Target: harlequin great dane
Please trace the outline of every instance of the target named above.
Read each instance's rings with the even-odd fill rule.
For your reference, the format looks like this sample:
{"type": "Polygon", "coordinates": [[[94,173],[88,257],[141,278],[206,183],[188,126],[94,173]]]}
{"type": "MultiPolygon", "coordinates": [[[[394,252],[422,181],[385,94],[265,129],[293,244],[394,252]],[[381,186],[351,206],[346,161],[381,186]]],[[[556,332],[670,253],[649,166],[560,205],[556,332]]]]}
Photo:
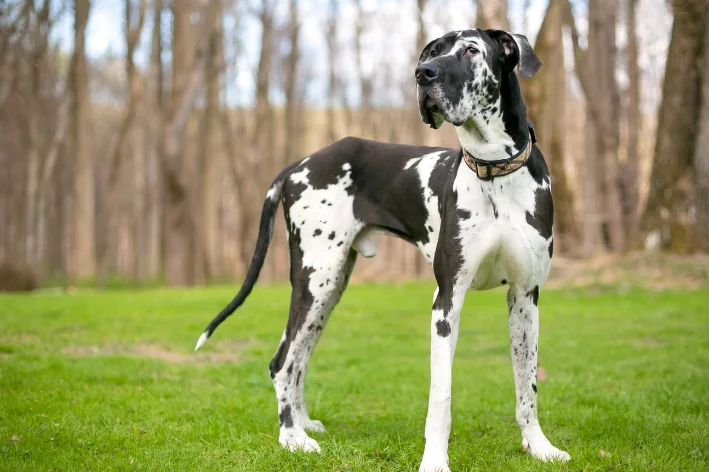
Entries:
{"type": "Polygon", "coordinates": [[[358,253],[367,258],[376,255],[371,235],[380,230],[414,243],[433,267],[438,287],[434,296],[431,326],[431,384],[421,471],[448,471],[448,442],[451,424],[451,369],[457,339],[461,308],[467,291],[488,289],[508,284],[507,298],[511,346],[516,392],[516,418],[521,428],[523,448],[540,460],[568,460],[571,456],[553,446],[541,430],[537,415],[538,300],[540,288],[548,275],[553,249],[553,208],[548,169],[530,131],[515,69],[524,78],[530,78],[542,66],[525,37],[498,30],[468,30],[452,32],[431,42],[423,49],[415,72],[419,110],[423,121],[436,130],[445,120],[456,128],[462,150],[389,144],[354,138],[345,138],[281,170],[268,191],[262,212],[256,250],[244,283],[237,295],[207,327],[196,345],[201,347],[216,328],[244,302],[256,281],[264,261],[279,200],[284,204],[290,255],[291,302],[289,318],[279,346],[269,366],[277,397],[281,445],[291,450],[320,451],[320,446],[305,431],[324,431],[322,423],[310,418],[304,400],[304,383],[309,359],[333,310],[346,287],[358,253]]]}

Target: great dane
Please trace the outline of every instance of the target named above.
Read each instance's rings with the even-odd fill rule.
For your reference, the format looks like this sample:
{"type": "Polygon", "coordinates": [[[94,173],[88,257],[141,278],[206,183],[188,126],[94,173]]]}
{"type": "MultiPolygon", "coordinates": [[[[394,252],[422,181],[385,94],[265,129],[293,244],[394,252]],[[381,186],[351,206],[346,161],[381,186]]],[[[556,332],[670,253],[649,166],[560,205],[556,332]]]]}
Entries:
{"type": "Polygon", "coordinates": [[[288,237],[292,291],[289,318],[279,346],[269,366],[277,397],[281,445],[291,450],[320,451],[320,446],[305,431],[324,431],[321,421],[310,419],[304,400],[304,385],[309,359],[333,310],[346,287],[358,253],[367,258],[376,255],[371,235],[380,230],[414,243],[433,267],[437,284],[432,309],[431,332],[431,384],[425,431],[426,441],[420,471],[449,471],[447,450],[451,423],[451,368],[456,345],[461,308],[468,289],[483,290],[506,285],[511,347],[516,393],[516,419],[522,430],[522,445],[533,457],[543,460],[568,460],[571,456],[553,446],[541,430],[537,414],[538,303],[540,288],[548,276],[553,249],[553,207],[548,169],[528,123],[515,68],[523,78],[531,78],[542,65],[525,37],[498,30],[472,30],[451,32],[425,45],[415,72],[421,119],[436,130],[446,121],[455,127],[462,149],[451,149],[389,144],[347,137],[281,170],[268,191],[262,212],[256,249],[244,283],[237,295],[206,328],[195,348],[202,346],[216,328],[244,302],[256,281],[264,261],[279,200],[283,201],[288,237]]]}

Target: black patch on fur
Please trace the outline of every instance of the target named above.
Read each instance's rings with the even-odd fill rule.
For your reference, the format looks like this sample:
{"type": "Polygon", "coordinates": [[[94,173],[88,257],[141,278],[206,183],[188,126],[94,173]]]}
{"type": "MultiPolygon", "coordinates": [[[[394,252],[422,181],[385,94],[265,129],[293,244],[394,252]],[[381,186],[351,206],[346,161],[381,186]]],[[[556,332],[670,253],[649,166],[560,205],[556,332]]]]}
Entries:
{"type": "Polygon", "coordinates": [[[536,146],[535,145],[526,164],[525,164],[528,169],[530,174],[539,185],[543,184],[545,178],[548,178],[549,172],[547,165],[541,153],[536,146]]]}
{"type": "Polygon", "coordinates": [[[539,286],[535,286],[531,291],[527,292],[527,297],[531,297],[534,304],[536,306],[538,305],[539,293],[539,286]]]}
{"type": "Polygon", "coordinates": [[[336,235],[334,231],[330,233],[328,237],[329,240],[333,240],[334,239],[336,235]]]}
{"type": "Polygon", "coordinates": [[[286,405],[279,414],[279,422],[281,427],[289,428],[293,428],[293,422],[291,412],[291,405],[286,405]]]}
{"type": "Polygon", "coordinates": [[[549,257],[552,258],[553,254],[553,239],[552,239],[549,244],[548,249],[549,257]]]}
{"type": "Polygon", "coordinates": [[[441,337],[445,337],[449,336],[451,332],[451,328],[449,322],[446,320],[440,320],[436,322],[437,334],[441,337]]]}
{"type": "Polygon", "coordinates": [[[532,388],[535,393],[537,393],[537,386],[536,384],[532,384],[532,388]]]}
{"type": "Polygon", "coordinates": [[[314,237],[319,235],[322,234],[322,230],[320,229],[316,229],[313,234],[314,237]]]}
{"type": "Polygon", "coordinates": [[[325,184],[338,182],[334,175],[345,175],[342,166],[347,163],[350,167],[352,184],[347,188],[351,195],[356,191],[357,197],[354,201],[354,213],[356,218],[367,226],[380,228],[410,242],[428,243],[430,233],[426,225],[427,211],[422,194],[422,186],[429,186],[434,194],[440,198],[444,195],[448,175],[451,170],[452,158],[458,151],[452,149],[402,145],[377,142],[358,138],[345,138],[313,154],[307,164],[311,171],[308,175],[310,184],[317,188],[326,188],[325,184]],[[442,151],[428,182],[421,182],[416,164],[404,170],[408,160],[438,151],[442,151]]]}
{"type": "Polygon", "coordinates": [[[471,213],[469,210],[461,209],[457,209],[456,211],[456,215],[459,219],[460,220],[466,220],[471,218],[471,213]]]}
{"type": "Polygon", "coordinates": [[[488,195],[488,199],[492,207],[495,219],[497,219],[499,215],[498,212],[497,208],[495,204],[495,203],[490,195],[488,195]]]}
{"type": "Polygon", "coordinates": [[[534,215],[526,211],[526,221],[531,226],[545,239],[550,238],[552,234],[553,222],[553,203],[551,193],[549,189],[538,188],[535,193],[536,202],[534,215]]]}
{"type": "Polygon", "coordinates": [[[446,186],[449,191],[445,193],[439,239],[448,243],[437,245],[433,264],[434,272],[439,289],[433,308],[442,311],[445,318],[452,309],[453,284],[455,276],[459,273],[462,262],[461,255],[463,251],[459,236],[460,230],[460,220],[456,211],[457,205],[457,194],[453,189],[453,181],[460,165],[462,158],[462,149],[458,154],[454,165],[450,172],[446,186]]]}

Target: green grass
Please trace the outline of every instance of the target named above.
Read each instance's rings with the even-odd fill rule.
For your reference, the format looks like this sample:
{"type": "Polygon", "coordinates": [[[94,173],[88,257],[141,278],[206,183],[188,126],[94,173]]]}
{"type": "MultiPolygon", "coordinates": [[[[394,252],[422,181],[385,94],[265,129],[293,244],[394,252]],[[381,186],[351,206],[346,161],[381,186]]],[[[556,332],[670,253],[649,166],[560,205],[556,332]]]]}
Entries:
{"type": "MultiPolygon", "coordinates": [[[[74,295],[0,295],[0,470],[63,470],[398,471],[416,470],[421,457],[428,391],[429,324],[432,283],[401,285],[353,286],[348,290],[330,322],[311,363],[306,394],[311,416],[323,421],[329,432],[313,435],[324,449],[322,455],[291,454],[279,449],[276,403],[267,368],[285,325],[289,295],[287,287],[258,287],[243,309],[221,327],[198,356],[190,353],[204,326],[234,293],[234,287],[182,290],[84,292],[74,295]]],[[[539,384],[541,425],[552,442],[573,456],[568,465],[540,464],[521,452],[519,430],[514,419],[514,390],[508,342],[505,296],[500,290],[469,295],[464,309],[454,370],[453,417],[449,459],[453,471],[620,470],[709,471],[709,295],[708,291],[659,293],[644,292],[588,294],[582,291],[544,291],[540,300],[541,319],[540,363],[549,378],[539,384]]]]}

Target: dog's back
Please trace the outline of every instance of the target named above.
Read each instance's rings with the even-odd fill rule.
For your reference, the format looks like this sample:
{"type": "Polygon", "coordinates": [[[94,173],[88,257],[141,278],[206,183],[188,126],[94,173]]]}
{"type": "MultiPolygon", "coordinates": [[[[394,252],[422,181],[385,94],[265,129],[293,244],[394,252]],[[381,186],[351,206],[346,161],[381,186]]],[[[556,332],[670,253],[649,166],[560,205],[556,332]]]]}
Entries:
{"type": "Polygon", "coordinates": [[[430,240],[430,234],[439,229],[426,224],[430,211],[435,208],[435,212],[440,213],[438,204],[431,208],[431,200],[441,201],[449,173],[460,151],[455,149],[383,143],[359,138],[348,137],[320,150],[303,160],[286,181],[283,194],[286,211],[290,213],[293,204],[303,198],[303,192],[316,189],[327,202],[313,201],[312,205],[323,205],[325,210],[333,204],[338,194],[335,190],[343,178],[347,186],[345,193],[352,201],[353,217],[367,227],[374,227],[391,233],[413,243],[430,240]]]}

